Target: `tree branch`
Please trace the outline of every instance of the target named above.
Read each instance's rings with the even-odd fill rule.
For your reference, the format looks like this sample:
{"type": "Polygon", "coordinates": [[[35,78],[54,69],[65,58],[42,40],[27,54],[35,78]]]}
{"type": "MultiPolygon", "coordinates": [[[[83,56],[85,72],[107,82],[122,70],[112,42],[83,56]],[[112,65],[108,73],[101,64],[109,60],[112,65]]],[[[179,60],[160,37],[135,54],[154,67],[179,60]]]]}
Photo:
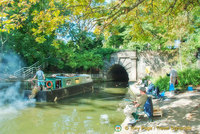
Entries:
{"type": "Polygon", "coordinates": [[[86,9],[90,7],[92,0],[90,0],[90,1],[87,7],[86,8],[86,9]]]}
{"type": "Polygon", "coordinates": [[[152,9],[153,19],[154,17],[154,12],[153,8],[154,8],[153,4],[153,0],[151,2],[152,9]]]}
{"type": "Polygon", "coordinates": [[[113,11],[113,10],[117,9],[116,8],[121,6],[125,1],[126,0],[121,0],[121,2],[116,5],[115,6],[108,9],[109,10],[111,11],[111,15],[113,11]]]}
{"type": "Polygon", "coordinates": [[[136,10],[136,16],[139,22],[141,27],[142,33],[144,33],[144,31],[142,27],[142,23],[139,18],[138,16],[138,12],[136,10]]]}
{"type": "Polygon", "coordinates": [[[164,15],[165,14],[171,9],[170,13],[171,12],[172,12],[173,9],[177,1],[178,0],[175,0],[173,4],[169,6],[169,8],[165,11],[164,15]]]}
{"type": "Polygon", "coordinates": [[[102,31],[109,25],[113,22],[119,17],[124,14],[127,14],[128,13],[137,7],[146,0],[139,0],[130,7],[125,8],[121,8],[114,14],[108,17],[107,20],[112,18],[112,20],[108,23],[105,24],[101,30],[102,31]],[[122,12],[123,11],[125,12],[122,12]]]}

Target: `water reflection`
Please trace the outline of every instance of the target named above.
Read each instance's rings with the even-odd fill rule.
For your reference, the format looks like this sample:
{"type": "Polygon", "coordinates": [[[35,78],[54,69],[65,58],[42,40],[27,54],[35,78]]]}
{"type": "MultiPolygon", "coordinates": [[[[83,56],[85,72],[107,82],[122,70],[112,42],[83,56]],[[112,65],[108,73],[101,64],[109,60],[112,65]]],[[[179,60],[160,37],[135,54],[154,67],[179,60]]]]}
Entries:
{"type": "Polygon", "coordinates": [[[104,114],[100,115],[100,120],[101,124],[108,124],[109,122],[109,116],[107,114],[104,114]]]}
{"type": "Polygon", "coordinates": [[[127,87],[113,87],[110,85],[116,85],[116,83],[100,83],[96,85],[93,93],[88,93],[58,101],[57,103],[41,103],[36,102],[34,107],[24,104],[27,108],[19,109],[14,109],[16,110],[11,109],[12,112],[16,111],[18,114],[12,113],[13,117],[9,120],[5,120],[11,115],[4,116],[5,119],[2,121],[0,121],[0,128],[1,132],[6,133],[25,134],[27,133],[32,134],[39,133],[56,134],[54,133],[63,134],[104,134],[108,134],[113,133],[114,126],[122,123],[124,116],[121,112],[116,111],[119,103],[125,95],[127,91],[127,87]],[[12,123],[12,129],[8,129],[8,126],[12,123]]]}

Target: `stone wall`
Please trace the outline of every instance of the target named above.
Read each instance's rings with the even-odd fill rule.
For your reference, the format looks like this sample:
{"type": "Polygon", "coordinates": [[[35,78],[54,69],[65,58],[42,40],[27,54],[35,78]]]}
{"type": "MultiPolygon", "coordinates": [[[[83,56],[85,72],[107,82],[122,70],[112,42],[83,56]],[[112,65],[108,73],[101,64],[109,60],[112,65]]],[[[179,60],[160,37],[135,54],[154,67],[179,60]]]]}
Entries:
{"type": "Polygon", "coordinates": [[[141,78],[145,77],[147,74],[145,70],[147,67],[150,71],[150,76],[160,76],[164,75],[168,72],[170,71],[169,68],[171,64],[175,65],[177,63],[175,62],[174,62],[177,57],[177,55],[171,55],[170,53],[164,52],[146,51],[144,52],[137,53],[137,59],[138,57],[137,64],[137,73],[138,79],[141,78]]]}
{"type": "Polygon", "coordinates": [[[104,66],[102,72],[99,73],[102,73],[105,79],[108,79],[109,76],[108,75],[110,70],[110,68],[111,70],[114,65],[119,65],[123,67],[126,71],[128,75],[129,79],[129,81],[136,81],[137,79],[137,69],[136,71],[137,62],[136,51],[126,50],[124,50],[120,51],[116,53],[111,54],[110,60],[105,60],[104,62],[104,66]]]}
{"type": "Polygon", "coordinates": [[[119,52],[111,54],[110,60],[104,60],[104,67],[100,73],[103,77],[104,79],[108,79],[110,70],[112,70],[112,67],[116,65],[119,65],[125,69],[128,75],[129,81],[136,81],[140,78],[144,78],[147,74],[145,70],[147,67],[150,71],[150,76],[158,76],[165,75],[168,71],[168,74],[170,70],[169,69],[170,65],[176,65],[176,62],[178,58],[178,52],[176,53],[177,50],[172,51],[168,52],[163,52],[149,51],[139,52],[128,50],[124,50],[119,52]],[[175,56],[174,54],[175,52],[175,56]]]}

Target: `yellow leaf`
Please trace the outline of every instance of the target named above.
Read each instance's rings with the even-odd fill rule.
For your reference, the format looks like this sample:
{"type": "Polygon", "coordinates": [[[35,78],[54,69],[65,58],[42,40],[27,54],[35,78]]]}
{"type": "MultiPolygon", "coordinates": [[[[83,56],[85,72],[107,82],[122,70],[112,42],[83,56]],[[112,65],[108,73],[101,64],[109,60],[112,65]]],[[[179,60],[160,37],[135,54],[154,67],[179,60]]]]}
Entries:
{"type": "Polygon", "coordinates": [[[96,28],[95,27],[94,33],[98,35],[100,34],[100,29],[96,28]]]}
{"type": "Polygon", "coordinates": [[[33,30],[31,31],[36,32],[36,29],[34,28],[31,29],[33,30]]]}
{"type": "Polygon", "coordinates": [[[51,7],[55,7],[54,2],[53,0],[49,3],[50,8],[51,7]]]}
{"type": "Polygon", "coordinates": [[[31,3],[36,4],[37,1],[38,3],[38,0],[29,0],[31,3]]]}
{"type": "Polygon", "coordinates": [[[54,12],[55,17],[58,17],[60,13],[60,11],[58,10],[54,12]]]}
{"type": "Polygon", "coordinates": [[[37,37],[36,40],[35,38],[36,42],[40,43],[44,43],[46,40],[44,36],[39,36],[41,37],[37,37]]]}
{"type": "Polygon", "coordinates": [[[55,39],[51,45],[58,49],[60,44],[59,44],[55,39]]]}
{"type": "Polygon", "coordinates": [[[36,11],[35,9],[32,14],[33,15],[37,15],[38,13],[37,9],[36,11]]]}
{"type": "Polygon", "coordinates": [[[5,32],[6,32],[6,29],[3,29],[0,31],[5,32]]]}

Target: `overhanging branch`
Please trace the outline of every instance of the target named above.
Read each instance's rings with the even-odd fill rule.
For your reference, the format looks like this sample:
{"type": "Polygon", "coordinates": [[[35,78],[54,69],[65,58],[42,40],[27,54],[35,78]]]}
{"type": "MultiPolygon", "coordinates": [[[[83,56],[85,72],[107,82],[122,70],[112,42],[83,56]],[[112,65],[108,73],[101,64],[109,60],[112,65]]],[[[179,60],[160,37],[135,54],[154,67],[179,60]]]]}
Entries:
{"type": "Polygon", "coordinates": [[[103,26],[101,30],[102,31],[109,25],[113,22],[119,17],[122,15],[129,13],[131,11],[137,7],[146,0],[138,0],[138,1],[129,7],[123,7],[119,9],[119,10],[110,16],[106,18],[108,19],[105,20],[107,20],[111,19],[110,22],[109,22],[104,25],[103,26]]]}

